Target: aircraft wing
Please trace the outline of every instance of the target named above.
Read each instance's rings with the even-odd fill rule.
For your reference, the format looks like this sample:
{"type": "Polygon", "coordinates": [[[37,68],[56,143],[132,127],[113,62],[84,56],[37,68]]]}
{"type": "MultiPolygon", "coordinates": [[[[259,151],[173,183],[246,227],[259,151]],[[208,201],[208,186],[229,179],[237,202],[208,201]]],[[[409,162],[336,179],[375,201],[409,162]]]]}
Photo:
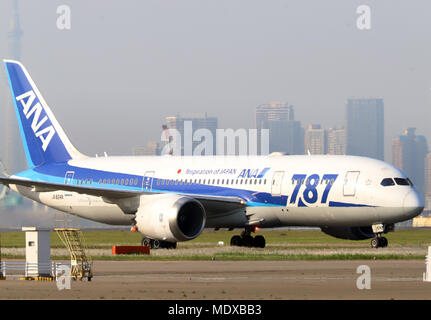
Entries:
{"type": "MultiPolygon", "coordinates": [[[[111,203],[119,203],[124,199],[131,198],[146,194],[155,194],[155,192],[143,191],[138,191],[118,190],[102,188],[64,184],[51,183],[47,182],[13,178],[0,178],[0,183],[7,186],[12,185],[22,186],[32,188],[32,191],[37,192],[69,191],[87,195],[101,197],[111,203]]],[[[246,201],[242,198],[230,196],[202,195],[196,194],[179,194],[193,198],[201,202],[208,213],[214,214],[227,213],[246,206],[246,201]]]]}

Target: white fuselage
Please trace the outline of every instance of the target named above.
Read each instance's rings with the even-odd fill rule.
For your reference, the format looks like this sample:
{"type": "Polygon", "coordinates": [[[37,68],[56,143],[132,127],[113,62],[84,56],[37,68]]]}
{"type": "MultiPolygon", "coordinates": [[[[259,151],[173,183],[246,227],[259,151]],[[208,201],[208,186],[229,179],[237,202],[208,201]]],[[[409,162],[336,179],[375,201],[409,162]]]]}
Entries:
{"type": "MultiPolygon", "coordinates": [[[[251,221],[257,226],[266,227],[295,226],[367,226],[378,223],[392,223],[407,220],[419,214],[423,208],[423,201],[414,187],[410,185],[397,185],[384,186],[380,183],[386,178],[407,178],[400,170],[382,161],[362,157],[325,155],[327,156],[240,156],[184,157],[163,156],[159,157],[119,157],[91,158],[69,161],[62,177],[57,177],[53,182],[63,182],[70,178],[69,183],[75,183],[83,186],[121,190],[142,190],[145,194],[164,193],[221,196],[234,196],[244,199],[247,204],[245,209],[207,217],[206,227],[242,227],[251,221]],[[141,182],[124,180],[116,178],[116,174],[126,174],[143,177],[141,182]],[[103,178],[95,179],[87,175],[88,170],[92,171],[103,172],[103,178]]],[[[53,208],[85,218],[114,225],[133,225],[133,215],[125,213],[119,206],[103,198],[58,190],[54,191],[38,192],[24,186],[10,186],[23,195],[53,208]]],[[[15,175],[17,177],[45,181],[49,174],[36,172],[32,170],[15,175]]]]}

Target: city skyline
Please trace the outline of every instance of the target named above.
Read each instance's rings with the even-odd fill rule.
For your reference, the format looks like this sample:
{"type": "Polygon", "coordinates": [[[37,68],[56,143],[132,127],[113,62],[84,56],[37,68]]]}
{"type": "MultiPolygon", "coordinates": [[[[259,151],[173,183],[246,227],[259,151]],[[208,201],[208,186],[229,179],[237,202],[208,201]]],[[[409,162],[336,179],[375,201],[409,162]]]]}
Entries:
{"type": "MultiPolygon", "coordinates": [[[[391,147],[389,141],[406,127],[417,127],[427,138],[431,139],[430,117],[431,91],[429,56],[431,52],[427,31],[430,23],[427,13],[431,8],[431,3],[401,3],[396,6],[380,1],[369,1],[373,17],[372,30],[358,31],[356,24],[358,3],[348,0],[341,3],[330,3],[291,1],[284,3],[273,1],[266,3],[240,1],[235,3],[222,2],[210,5],[196,1],[157,3],[97,1],[70,4],[72,22],[70,30],[60,30],[56,27],[58,2],[52,1],[40,3],[20,2],[20,21],[26,36],[22,38],[22,59],[40,85],[43,94],[64,125],[74,144],[86,154],[130,154],[132,147],[159,138],[159,130],[165,116],[181,111],[218,113],[221,128],[252,128],[254,124],[254,107],[272,100],[290,101],[295,107],[295,118],[306,124],[319,123],[326,128],[343,123],[344,103],[348,97],[382,97],[385,102],[385,159],[390,159],[391,147]],[[82,131],[82,127],[93,128],[96,120],[98,126],[90,140],[82,131]],[[109,143],[103,138],[115,131],[109,143]],[[399,17],[406,15],[405,23],[399,23],[399,17]],[[255,21],[267,21],[259,25],[255,21]]],[[[13,10],[10,0],[0,3],[0,19],[0,54],[4,58],[9,56],[7,49],[9,20],[13,10]]],[[[1,92],[10,100],[9,89],[3,84],[1,92]]],[[[2,115],[8,106],[2,105],[2,115]]]]}

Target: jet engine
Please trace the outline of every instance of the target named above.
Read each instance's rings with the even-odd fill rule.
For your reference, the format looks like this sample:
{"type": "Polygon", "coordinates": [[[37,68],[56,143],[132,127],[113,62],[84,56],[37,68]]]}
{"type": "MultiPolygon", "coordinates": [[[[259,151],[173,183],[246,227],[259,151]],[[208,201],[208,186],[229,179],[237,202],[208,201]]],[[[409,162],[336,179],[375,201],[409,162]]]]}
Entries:
{"type": "Polygon", "coordinates": [[[362,240],[371,238],[376,237],[374,233],[371,226],[365,227],[321,227],[322,232],[334,237],[342,239],[355,240],[362,240]]]}
{"type": "Polygon", "coordinates": [[[172,242],[192,240],[201,234],[205,226],[206,220],[206,215],[205,210],[200,202],[190,197],[171,194],[164,194],[160,195],[147,195],[141,196],[140,205],[136,214],[135,219],[137,231],[149,238],[172,242]]]}

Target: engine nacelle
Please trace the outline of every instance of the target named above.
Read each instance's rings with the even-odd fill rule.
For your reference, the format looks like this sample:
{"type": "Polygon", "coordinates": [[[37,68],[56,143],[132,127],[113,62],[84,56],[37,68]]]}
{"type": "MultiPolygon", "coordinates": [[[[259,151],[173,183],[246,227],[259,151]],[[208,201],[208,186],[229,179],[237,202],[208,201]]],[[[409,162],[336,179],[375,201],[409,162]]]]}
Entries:
{"type": "Polygon", "coordinates": [[[342,239],[355,240],[362,240],[371,238],[375,237],[375,235],[373,231],[371,226],[367,227],[321,227],[322,232],[323,232],[334,237],[342,239]]]}
{"type": "Polygon", "coordinates": [[[190,197],[171,194],[164,194],[160,195],[146,195],[141,197],[140,201],[140,205],[136,214],[135,218],[137,230],[147,237],[154,239],[172,242],[192,240],[201,234],[205,226],[206,220],[206,215],[205,210],[200,202],[190,197]]]}

